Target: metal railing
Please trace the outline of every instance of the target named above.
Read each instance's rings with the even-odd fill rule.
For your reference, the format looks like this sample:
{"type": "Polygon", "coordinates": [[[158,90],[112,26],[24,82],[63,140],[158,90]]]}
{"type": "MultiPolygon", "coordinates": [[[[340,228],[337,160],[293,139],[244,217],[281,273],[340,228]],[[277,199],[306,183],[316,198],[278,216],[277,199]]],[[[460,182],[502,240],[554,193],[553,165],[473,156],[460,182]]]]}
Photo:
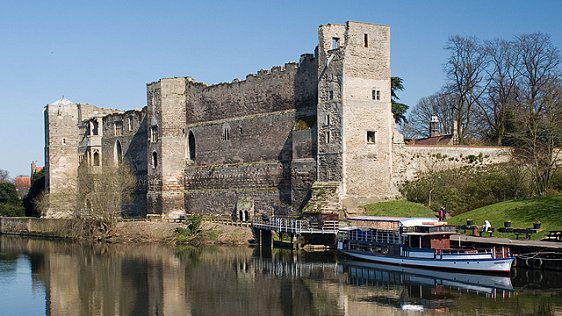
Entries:
{"type": "Polygon", "coordinates": [[[339,227],[339,221],[332,221],[314,222],[309,220],[283,217],[272,217],[270,218],[254,218],[252,222],[252,226],[257,229],[270,230],[281,232],[300,234],[305,233],[328,234],[337,234],[339,227]]]}

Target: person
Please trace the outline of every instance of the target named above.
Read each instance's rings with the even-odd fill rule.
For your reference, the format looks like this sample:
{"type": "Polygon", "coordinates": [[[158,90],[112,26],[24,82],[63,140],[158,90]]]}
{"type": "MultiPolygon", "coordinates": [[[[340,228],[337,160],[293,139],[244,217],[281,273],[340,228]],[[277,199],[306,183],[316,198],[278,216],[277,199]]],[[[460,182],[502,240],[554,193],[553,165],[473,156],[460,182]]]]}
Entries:
{"type": "Polygon", "coordinates": [[[447,216],[447,210],[443,207],[442,206],[443,214],[443,220],[446,220],[447,216]]]}
{"type": "Polygon", "coordinates": [[[438,211],[438,217],[439,221],[442,221],[443,220],[444,212],[443,213],[443,208],[440,208],[438,211]]]}
{"type": "Polygon", "coordinates": [[[490,222],[486,219],[484,222],[484,223],[481,230],[483,232],[487,232],[491,230],[492,226],[490,222]]]}

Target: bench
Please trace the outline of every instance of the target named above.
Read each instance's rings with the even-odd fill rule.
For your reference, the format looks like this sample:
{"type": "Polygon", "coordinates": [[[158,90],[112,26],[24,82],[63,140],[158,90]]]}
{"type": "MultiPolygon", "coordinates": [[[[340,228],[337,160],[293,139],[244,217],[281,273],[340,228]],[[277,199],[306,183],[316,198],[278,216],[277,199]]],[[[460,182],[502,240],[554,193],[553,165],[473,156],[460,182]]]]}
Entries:
{"type": "Polygon", "coordinates": [[[554,230],[556,231],[549,231],[549,233],[541,240],[548,241],[554,241],[561,242],[562,240],[562,231],[558,230],[554,230]]]}
{"type": "Polygon", "coordinates": [[[495,229],[494,227],[490,227],[487,231],[480,231],[479,234],[481,238],[484,233],[489,233],[489,237],[492,237],[493,235],[493,231],[494,233],[495,229]]]}
{"type": "Polygon", "coordinates": [[[537,232],[537,230],[532,228],[515,228],[514,227],[513,232],[515,235],[517,240],[519,237],[519,235],[525,235],[525,239],[529,240],[531,239],[531,235],[537,232]]]}

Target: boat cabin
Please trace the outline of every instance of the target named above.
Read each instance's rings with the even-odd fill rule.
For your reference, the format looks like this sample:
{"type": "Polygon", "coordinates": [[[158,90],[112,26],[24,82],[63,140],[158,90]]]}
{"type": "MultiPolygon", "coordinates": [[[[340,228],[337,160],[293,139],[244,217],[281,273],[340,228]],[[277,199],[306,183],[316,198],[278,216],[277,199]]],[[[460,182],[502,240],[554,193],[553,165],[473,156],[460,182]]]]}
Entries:
{"type": "Polygon", "coordinates": [[[404,247],[413,248],[430,248],[438,250],[441,249],[450,249],[450,235],[456,234],[455,228],[451,226],[447,226],[447,222],[441,222],[434,218],[404,218],[392,217],[370,216],[358,216],[347,218],[352,226],[366,228],[374,232],[381,231],[395,231],[400,238],[400,242],[404,247]]]}

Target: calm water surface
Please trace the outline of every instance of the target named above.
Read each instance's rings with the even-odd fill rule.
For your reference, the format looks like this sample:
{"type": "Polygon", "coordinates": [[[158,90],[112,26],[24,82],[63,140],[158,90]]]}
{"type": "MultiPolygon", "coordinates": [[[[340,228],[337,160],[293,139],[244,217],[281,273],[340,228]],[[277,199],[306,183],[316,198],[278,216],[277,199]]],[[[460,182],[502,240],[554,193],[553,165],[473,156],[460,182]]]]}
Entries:
{"type": "Polygon", "coordinates": [[[133,246],[119,245],[83,245],[53,241],[28,239],[0,236],[0,315],[290,315],[410,315],[414,314],[483,315],[562,315],[562,273],[515,269],[509,277],[481,276],[403,268],[346,260],[331,253],[298,253],[287,250],[277,250],[267,253],[248,247],[216,247],[177,249],[154,245],[133,246]]]}

